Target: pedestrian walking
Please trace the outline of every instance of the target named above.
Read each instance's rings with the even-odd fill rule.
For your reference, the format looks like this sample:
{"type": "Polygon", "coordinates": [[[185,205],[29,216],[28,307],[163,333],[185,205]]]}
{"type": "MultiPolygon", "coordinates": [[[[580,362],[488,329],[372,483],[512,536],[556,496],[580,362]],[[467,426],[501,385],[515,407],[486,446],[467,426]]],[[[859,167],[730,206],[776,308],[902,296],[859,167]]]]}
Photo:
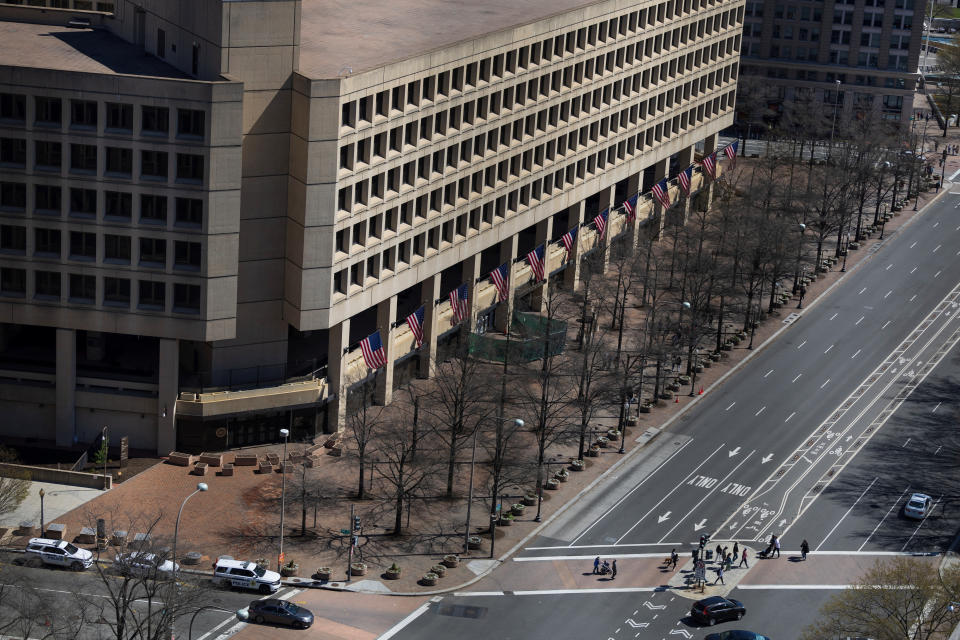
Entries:
{"type": "Polygon", "coordinates": [[[716,585],[718,581],[719,582],[723,584],[725,584],[724,580],[723,579],[723,569],[722,565],[717,568],[717,577],[714,583],[712,584],[716,585]]]}
{"type": "Polygon", "coordinates": [[[600,562],[600,558],[601,557],[597,556],[594,561],[593,564],[593,574],[597,574],[599,569],[600,562]]]}
{"type": "Polygon", "coordinates": [[[675,549],[671,552],[671,556],[672,568],[676,569],[679,557],[675,549]]]}
{"type": "Polygon", "coordinates": [[[735,561],[739,558],[739,546],[737,542],[734,543],[732,554],[735,561]]]}
{"type": "Polygon", "coordinates": [[[725,560],[728,556],[729,555],[728,550],[728,546],[724,546],[722,551],[722,555],[725,560]]]}
{"type": "Polygon", "coordinates": [[[774,537],[774,550],[778,559],[780,556],[780,542],[779,538],[774,537]]]}
{"type": "Polygon", "coordinates": [[[747,548],[745,547],[742,551],[741,561],[739,566],[742,567],[747,566],[745,567],[749,568],[749,566],[747,563],[747,548]]]}
{"type": "Polygon", "coordinates": [[[615,580],[617,573],[617,562],[615,558],[612,563],[612,571],[611,580],[615,580]]]}
{"type": "Polygon", "coordinates": [[[716,560],[718,563],[722,562],[723,554],[723,550],[722,546],[718,544],[715,551],[716,555],[716,560]]]}
{"type": "Polygon", "coordinates": [[[801,549],[802,559],[805,561],[809,552],[809,545],[805,538],[801,544],[801,549]]]}

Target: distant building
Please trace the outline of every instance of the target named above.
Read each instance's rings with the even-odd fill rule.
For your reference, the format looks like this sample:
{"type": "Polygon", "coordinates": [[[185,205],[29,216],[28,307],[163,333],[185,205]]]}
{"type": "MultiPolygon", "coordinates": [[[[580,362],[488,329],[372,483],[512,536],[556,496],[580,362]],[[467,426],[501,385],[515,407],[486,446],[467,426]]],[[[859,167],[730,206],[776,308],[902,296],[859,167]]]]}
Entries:
{"type": "MultiPolygon", "coordinates": [[[[113,436],[128,435],[132,447],[156,451],[216,449],[274,441],[286,427],[298,438],[333,429],[343,419],[347,386],[369,375],[357,343],[378,328],[389,364],[378,373],[377,400],[387,402],[395,385],[412,375],[429,375],[439,346],[451,336],[449,290],[467,284],[471,326],[501,325],[511,307],[536,308],[544,286],[533,283],[524,256],[544,242],[546,269],[574,284],[578,261],[564,262],[561,235],[692,162],[696,143],[714,149],[717,132],[732,123],[744,5],[740,0],[514,0],[510,2],[377,0],[117,0],[112,3],[48,0],[47,7],[0,6],[0,436],[65,446],[90,441],[106,425],[113,436]],[[508,300],[499,303],[488,273],[508,263],[508,300]],[[418,348],[404,319],[423,304],[423,347],[418,348]]],[[[637,226],[612,213],[604,242],[637,226]]],[[[652,202],[642,199],[638,221],[657,213],[652,202]]],[[[579,243],[597,242],[595,231],[583,226],[579,243]]]]}

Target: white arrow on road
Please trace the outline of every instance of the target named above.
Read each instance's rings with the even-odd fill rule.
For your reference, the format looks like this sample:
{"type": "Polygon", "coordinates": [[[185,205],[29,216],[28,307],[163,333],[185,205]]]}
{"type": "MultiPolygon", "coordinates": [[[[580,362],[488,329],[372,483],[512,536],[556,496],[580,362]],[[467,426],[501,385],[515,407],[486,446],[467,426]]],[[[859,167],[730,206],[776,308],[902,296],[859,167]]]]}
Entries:
{"type": "Polygon", "coordinates": [[[774,454],[771,453],[766,456],[765,455],[762,459],[762,464],[766,464],[767,463],[772,459],[774,454]]]}
{"type": "Polygon", "coordinates": [[[666,605],[654,605],[648,601],[644,601],[644,606],[652,610],[661,610],[666,608],[666,605]]]}
{"type": "Polygon", "coordinates": [[[670,631],[670,635],[679,634],[683,635],[684,637],[689,639],[693,637],[691,633],[690,633],[684,629],[673,629],[670,631]]]}
{"type": "Polygon", "coordinates": [[[728,451],[728,457],[732,457],[736,455],[740,452],[741,447],[738,447],[733,450],[728,451]]]}
{"type": "Polygon", "coordinates": [[[698,531],[706,526],[707,519],[703,519],[700,523],[694,525],[695,532],[696,531],[698,531]]]}
{"type": "Polygon", "coordinates": [[[629,625],[634,628],[644,628],[649,626],[649,623],[644,622],[640,623],[635,622],[631,619],[627,619],[626,622],[629,625]]]}
{"type": "Polygon", "coordinates": [[[787,522],[787,519],[781,519],[778,525],[778,526],[782,528],[787,522]]]}
{"type": "Polygon", "coordinates": [[[735,522],[728,526],[729,531],[730,530],[732,530],[736,528],[738,524],[739,523],[735,522]]]}
{"type": "Polygon", "coordinates": [[[663,522],[669,519],[669,515],[673,512],[669,511],[664,514],[665,515],[658,516],[658,524],[663,522]]]}

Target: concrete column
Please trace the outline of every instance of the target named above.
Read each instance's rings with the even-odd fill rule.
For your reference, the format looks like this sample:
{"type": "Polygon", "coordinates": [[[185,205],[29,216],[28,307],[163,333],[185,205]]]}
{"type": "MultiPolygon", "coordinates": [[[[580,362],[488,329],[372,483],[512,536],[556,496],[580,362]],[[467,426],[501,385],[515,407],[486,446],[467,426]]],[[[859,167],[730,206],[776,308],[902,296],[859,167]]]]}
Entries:
{"type": "Polygon", "coordinates": [[[158,373],[157,440],[157,455],[165,455],[176,450],[176,405],[179,389],[179,345],[177,339],[159,339],[158,373]]]}
{"type": "Polygon", "coordinates": [[[518,235],[514,234],[501,241],[500,248],[500,263],[508,263],[508,287],[507,298],[499,304],[496,310],[494,320],[496,328],[505,333],[509,322],[512,317],[515,300],[515,293],[516,289],[514,277],[514,261],[517,257],[518,251],[518,235]]]}
{"type": "MultiPolygon", "coordinates": [[[[642,174],[639,173],[628,176],[627,181],[627,199],[638,193],[641,187],[642,174]]],[[[641,221],[638,213],[636,214],[634,220],[628,227],[628,231],[631,235],[631,247],[637,247],[639,239],[639,232],[641,221]]],[[[639,197],[638,204],[639,206],[639,197]]]]}
{"type": "Polygon", "coordinates": [[[476,302],[477,281],[480,276],[481,253],[477,253],[466,258],[462,263],[463,282],[467,285],[468,291],[468,298],[470,302],[468,319],[464,322],[468,324],[465,328],[468,333],[473,331],[476,325],[478,306],[476,302]]]}
{"type": "Polygon", "coordinates": [[[586,201],[582,200],[569,208],[569,225],[571,228],[575,226],[579,228],[575,244],[570,256],[568,265],[563,274],[564,285],[573,291],[577,291],[580,286],[581,260],[581,253],[579,249],[581,237],[580,233],[581,231],[580,227],[584,221],[586,201]]]}
{"type": "MultiPolygon", "coordinates": [[[[662,236],[664,230],[667,211],[654,198],[654,211],[657,212],[657,237],[662,236]]],[[[669,164],[669,159],[664,159],[654,164],[654,174],[653,179],[654,183],[658,182],[666,176],[669,164]]]]}
{"type": "Polygon", "coordinates": [[[544,245],[544,265],[545,277],[540,286],[532,291],[531,296],[531,307],[534,311],[539,308],[541,313],[546,312],[546,306],[548,298],[549,276],[550,267],[548,263],[549,261],[549,253],[546,244],[552,234],[553,217],[551,216],[536,224],[535,241],[535,246],[544,245]]]}
{"type": "MultiPolygon", "coordinates": [[[[682,149],[677,153],[678,161],[678,166],[681,171],[687,168],[693,162],[694,154],[694,146],[689,146],[682,149]]],[[[690,198],[684,195],[681,187],[679,196],[683,198],[682,207],[683,224],[685,225],[689,217],[690,207],[690,198]]]]}
{"type": "Polygon", "coordinates": [[[436,274],[425,279],[421,286],[421,300],[424,306],[423,337],[423,344],[420,351],[420,378],[431,378],[435,373],[436,368],[437,340],[438,334],[436,301],[440,295],[440,274],[436,274]]]}
{"type": "Polygon", "coordinates": [[[71,329],[65,329],[57,328],[56,333],[56,445],[61,446],[73,446],[76,430],[76,331],[71,329]]]}
{"type": "Polygon", "coordinates": [[[379,330],[384,348],[387,364],[378,371],[376,379],[375,402],[381,405],[388,405],[392,400],[392,394],[394,367],[394,361],[396,357],[396,349],[394,343],[395,330],[393,325],[397,312],[397,295],[392,296],[377,305],[377,326],[379,330]]]}
{"type": "MultiPolygon", "coordinates": [[[[609,228],[609,224],[611,215],[608,212],[608,226],[598,248],[601,253],[601,270],[603,274],[607,273],[609,265],[609,256],[612,233],[609,228]]],[[[607,189],[602,190],[599,194],[599,204],[597,214],[601,213],[605,209],[614,207],[615,202],[615,184],[607,189]]]]}
{"type": "Polygon", "coordinates": [[[347,388],[344,367],[344,350],[349,346],[350,326],[349,318],[332,327],[329,331],[328,358],[328,380],[330,401],[328,403],[328,424],[337,431],[341,431],[344,426],[346,414],[346,396],[347,388]]]}

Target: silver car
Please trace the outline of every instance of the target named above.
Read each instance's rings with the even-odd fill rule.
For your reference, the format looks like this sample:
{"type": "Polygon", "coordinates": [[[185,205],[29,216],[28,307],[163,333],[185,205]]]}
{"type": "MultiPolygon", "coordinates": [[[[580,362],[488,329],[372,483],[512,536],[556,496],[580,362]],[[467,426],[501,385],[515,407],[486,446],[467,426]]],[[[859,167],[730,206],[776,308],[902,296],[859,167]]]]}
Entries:
{"type": "Polygon", "coordinates": [[[922,520],[928,516],[932,508],[933,501],[928,495],[920,493],[914,493],[907,502],[904,507],[904,516],[909,518],[922,520]]]}
{"type": "Polygon", "coordinates": [[[165,578],[171,577],[175,569],[180,569],[173,562],[153,553],[141,552],[128,552],[130,553],[117,554],[114,560],[114,568],[120,573],[141,576],[153,576],[165,578]]]}

